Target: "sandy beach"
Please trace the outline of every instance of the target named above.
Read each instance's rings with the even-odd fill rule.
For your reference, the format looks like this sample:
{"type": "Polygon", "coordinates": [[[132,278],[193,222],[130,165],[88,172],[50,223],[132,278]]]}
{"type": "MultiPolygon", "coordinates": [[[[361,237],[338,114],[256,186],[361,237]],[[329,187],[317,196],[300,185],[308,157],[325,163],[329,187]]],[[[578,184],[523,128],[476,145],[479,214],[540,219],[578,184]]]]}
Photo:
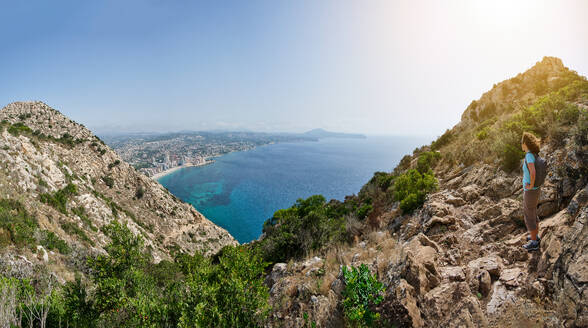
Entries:
{"type": "Polygon", "coordinates": [[[211,160],[207,160],[203,163],[199,164],[191,164],[193,163],[186,164],[179,166],[174,167],[161,172],[154,175],[150,177],[155,180],[156,180],[164,176],[183,168],[190,167],[201,166],[209,164],[215,161],[211,160]]]}

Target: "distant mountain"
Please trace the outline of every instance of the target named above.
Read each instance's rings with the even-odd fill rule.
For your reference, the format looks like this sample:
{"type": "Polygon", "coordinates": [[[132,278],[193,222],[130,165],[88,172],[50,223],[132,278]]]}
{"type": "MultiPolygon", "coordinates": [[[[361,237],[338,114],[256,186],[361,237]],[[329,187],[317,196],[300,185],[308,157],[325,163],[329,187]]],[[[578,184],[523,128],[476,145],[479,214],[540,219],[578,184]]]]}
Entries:
{"type": "Polygon", "coordinates": [[[366,136],[361,134],[355,134],[343,133],[327,131],[323,129],[319,128],[318,129],[314,129],[303,133],[303,135],[318,138],[357,138],[362,139],[366,138],[366,136]]]}

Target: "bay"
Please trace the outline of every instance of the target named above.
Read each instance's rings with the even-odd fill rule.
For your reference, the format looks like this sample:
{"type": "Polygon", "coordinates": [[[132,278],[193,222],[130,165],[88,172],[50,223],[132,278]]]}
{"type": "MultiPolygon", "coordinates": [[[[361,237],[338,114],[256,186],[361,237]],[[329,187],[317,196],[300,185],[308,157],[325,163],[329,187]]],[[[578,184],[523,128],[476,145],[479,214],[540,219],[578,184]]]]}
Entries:
{"type": "Polygon", "coordinates": [[[230,153],[216,158],[214,163],[204,166],[183,168],[158,179],[158,181],[180,199],[191,204],[207,218],[227,230],[241,243],[248,242],[256,239],[261,235],[263,222],[272,216],[276,210],[292,206],[298,198],[306,198],[312,195],[323,194],[327,200],[334,199],[343,200],[346,195],[357,194],[361,188],[373,175],[377,171],[391,171],[405,154],[410,154],[417,147],[430,142],[428,137],[370,136],[364,139],[327,138],[314,142],[277,143],[257,147],[248,151],[230,153]]]}

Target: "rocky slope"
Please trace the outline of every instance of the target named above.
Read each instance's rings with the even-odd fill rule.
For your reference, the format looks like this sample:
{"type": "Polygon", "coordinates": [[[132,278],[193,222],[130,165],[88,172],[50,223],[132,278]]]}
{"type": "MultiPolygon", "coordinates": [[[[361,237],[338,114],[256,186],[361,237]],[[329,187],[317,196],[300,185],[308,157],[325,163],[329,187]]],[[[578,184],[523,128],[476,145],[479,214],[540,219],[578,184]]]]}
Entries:
{"type": "Polygon", "coordinates": [[[36,222],[32,244],[27,247],[17,247],[10,243],[11,233],[14,240],[15,227],[0,228],[0,239],[4,239],[0,249],[0,270],[29,272],[33,264],[43,262],[62,278],[71,280],[73,271],[84,270],[85,258],[91,253],[101,252],[108,241],[101,229],[114,219],[126,222],[134,233],[142,235],[155,260],[169,259],[171,251],[176,250],[193,253],[197,250],[212,255],[225,245],[237,243],[229,233],[208,220],[191,206],[177,199],[158,183],[137,172],[84,126],[74,122],[42,102],[20,102],[10,104],[0,111],[0,200],[17,200],[36,222]],[[64,241],[68,245],[57,247],[62,251],[46,249],[56,241],[64,241]],[[42,239],[46,241],[49,234],[51,242],[45,242],[45,246],[39,244],[42,239]],[[69,251],[67,255],[60,253],[65,250],[69,251]]]}
{"type": "MultiPolygon", "coordinates": [[[[541,251],[529,253],[520,246],[525,242],[526,232],[523,220],[521,169],[510,172],[501,169],[499,159],[492,155],[490,140],[500,141],[502,129],[487,130],[498,135],[488,139],[479,132],[486,127],[496,127],[518,113],[520,109],[541,100],[540,95],[567,85],[573,73],[557,58],[546,57],[528,71],[496,85],[466,109],[461,121],[433,144],[424,146],[404,158],[394,172],[399,173],[416,166],[419,153],[430,150],[433,145],[441,154],[441,160],[433,168],[439,183],[439,190],[429,195],[423,207],[411,214],[402,215],[397,202],[378,208],[370,226],[365,226],[352,245],[339,245],[311,255],[306,260],[275,264],[267,280],[274,309],[268,326],[305,327],[313,323],[320,327],[342,327],[344,322],[341,304],[344,285],[340,266],[366,263],[386,286],[385,299],[378,309],[387,325],[398,327],[588,327],[588,146],[584,129],[572,126],[570,134],[546,133],[540,155],[545,158],[549,166],[549,173],[541,193],[539,204],[541,251]]],[[[576,97],[569,97],[566,106],[571,104],[586,114],[588,99],[588,92],[576,97]]],[[[577,82],[588,86],[584,77],[577,82]]]]}

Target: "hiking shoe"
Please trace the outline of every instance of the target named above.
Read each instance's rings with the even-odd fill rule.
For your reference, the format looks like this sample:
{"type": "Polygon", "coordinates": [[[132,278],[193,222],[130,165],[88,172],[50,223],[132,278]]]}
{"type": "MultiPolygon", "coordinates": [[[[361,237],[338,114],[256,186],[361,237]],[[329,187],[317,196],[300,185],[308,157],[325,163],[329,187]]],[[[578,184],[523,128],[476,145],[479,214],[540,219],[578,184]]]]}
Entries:
{"type": "MultiPolygon", "coordinates": [[[[530,235],[527,235],[526,240],[528,241],[532,240],[531,239],[530,235]]],[[[540,242],[541,240],[540,236],[538,234],[537,236],[537,241],[540,242]]]]}
{"type": "Polygon", "coordinates": [[[529,242],[521,247],[525,248],[525,249],[530,252],[531,251],[539,250],[540,246],[540,244],[539,240],[533,241],[535,240],[529,240],[529,242]]]}

